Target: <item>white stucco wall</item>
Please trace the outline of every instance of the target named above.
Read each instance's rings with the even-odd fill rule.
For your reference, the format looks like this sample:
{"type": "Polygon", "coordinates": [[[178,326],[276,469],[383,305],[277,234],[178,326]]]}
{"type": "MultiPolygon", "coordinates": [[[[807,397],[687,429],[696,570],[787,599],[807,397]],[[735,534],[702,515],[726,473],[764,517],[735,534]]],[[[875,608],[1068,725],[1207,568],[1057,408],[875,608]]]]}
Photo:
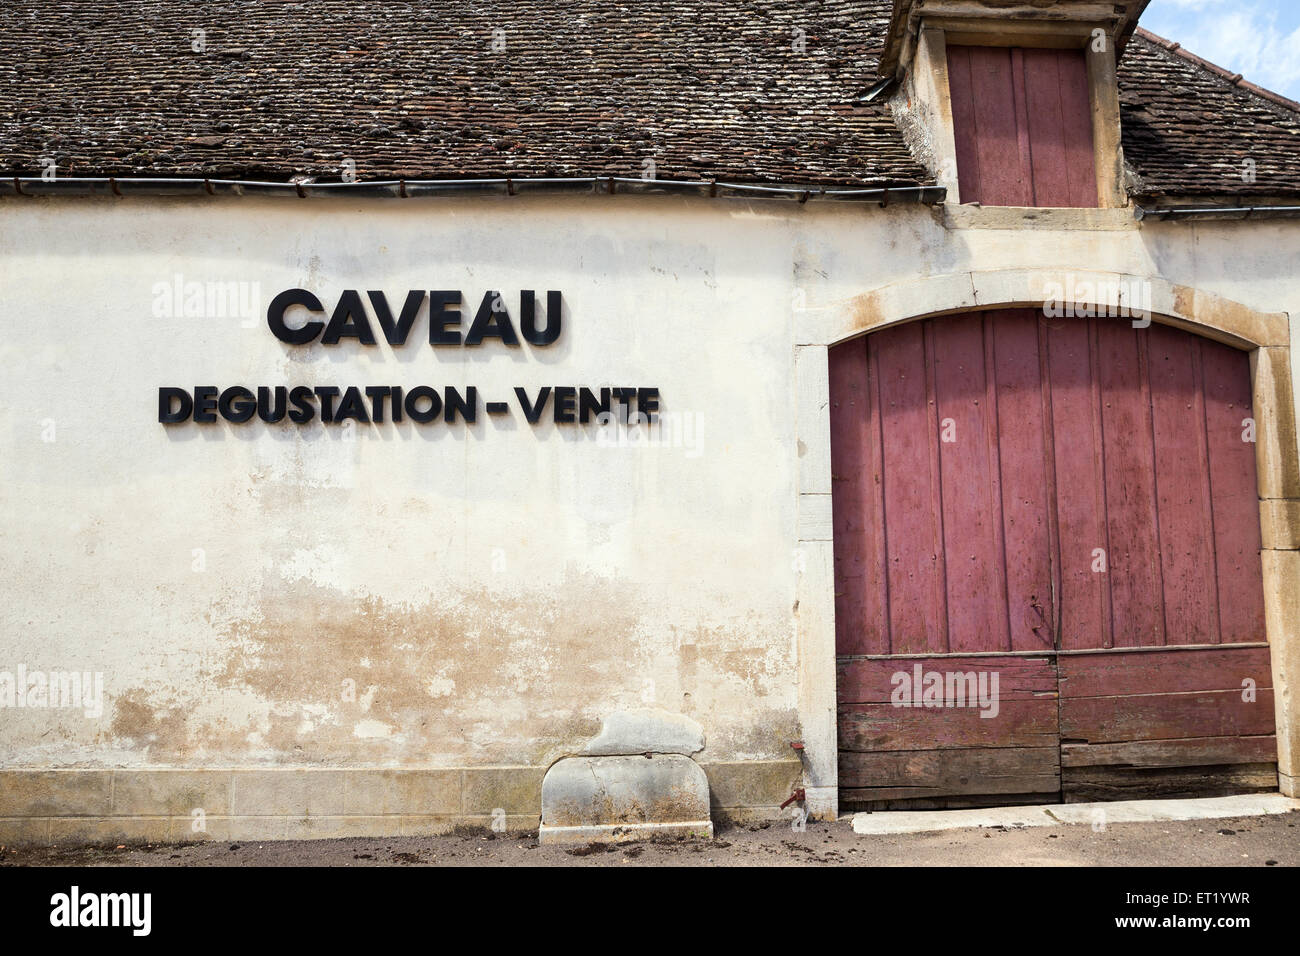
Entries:
{"type": "Polygon", "coordinates": [[[865,292],[912,278],[1037,266],[1161,276],[1269,312],[1293,310],[1300,223],[1134,225],[1127,212],[1024,217],[871,205],[580,197],[430,200],[17,200],[0,203],[0,294],[4,307],[0,389],[0,617],[5,669],[102,671],[107,703],[99,720],[68,710],[9,710],[0,724],[0,754],[8,766],[546,764],[596,733],[602,714],[649,703],[696,718],[705,728],[708,760],[783,758],[800,734],[800,625],[826,635],[825,600],[795,606],[809,560],[825,579],[824,555],[802,550],[797,497],[823,449],[799,442],[795,346],[833,342],[861,325],[857,302],[865,292]],[[350,442],[338,426],[158,424],[159,385],[477,385],[483,400],[513,400],[514,385],[658,386],[664,414],[692,416],[687,447],[605,447],[591,427],[480,416],[477,424],[360,426],[350,442]],[[484,291],[500,289],[513,316],[519,289],[563,290],[565,331],[552,347],[429,348],[424,312],[406,347],[288,346],[273,338],[261,316],[270,297],[291,286],[311,289],[331,307],[343,289],[383,289],[396,309],[408,289],[461,289],[468,320],[484,291]],[[257,319],[154,317],[154,286],[180,275],[187,281],[257,282],[262,296],[257,319]]]}

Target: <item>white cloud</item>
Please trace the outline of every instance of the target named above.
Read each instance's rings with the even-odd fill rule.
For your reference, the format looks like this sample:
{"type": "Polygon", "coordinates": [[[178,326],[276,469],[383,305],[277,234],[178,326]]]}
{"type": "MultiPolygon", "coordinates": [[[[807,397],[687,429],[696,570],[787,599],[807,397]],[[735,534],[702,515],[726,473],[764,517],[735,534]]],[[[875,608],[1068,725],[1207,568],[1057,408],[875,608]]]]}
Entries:
{"type": "Polygon", "coordinates": [[[1141,22],[1154,32],[1178,42],[1189,51],[1231,71],[1241,73],[1249,81],[1294,98],[1300,95],[1300,58],[1296,55],[1300,40],[1300,25],[1290,30],[1279,26],[1277,12],[1261,2],[1231,2],[1227,0],[1160,0],[1149,7],[1141,22]]]}

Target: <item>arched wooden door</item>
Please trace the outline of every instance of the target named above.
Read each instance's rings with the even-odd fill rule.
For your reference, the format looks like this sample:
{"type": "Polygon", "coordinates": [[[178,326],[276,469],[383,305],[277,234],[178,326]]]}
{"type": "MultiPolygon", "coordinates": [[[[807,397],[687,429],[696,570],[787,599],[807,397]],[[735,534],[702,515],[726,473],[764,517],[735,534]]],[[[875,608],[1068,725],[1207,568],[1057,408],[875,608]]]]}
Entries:
{"type": "Polygon", "coordinates": [[[1274,713],[1264,623],[1249,361],[1246,353],[1168,326],[1134,327],[1127,318],[1047,318],[1035,310],[1004,310],[945,317],[897,326],[833,347],[830,370],[841,804],[852,809],[1225,793],[1276,788],[1274,713]]]}

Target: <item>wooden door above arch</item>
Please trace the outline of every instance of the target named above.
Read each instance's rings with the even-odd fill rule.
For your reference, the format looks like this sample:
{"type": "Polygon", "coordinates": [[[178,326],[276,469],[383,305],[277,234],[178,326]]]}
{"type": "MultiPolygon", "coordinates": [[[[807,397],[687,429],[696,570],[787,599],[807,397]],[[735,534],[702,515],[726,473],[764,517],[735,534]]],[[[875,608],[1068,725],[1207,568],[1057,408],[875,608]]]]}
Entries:
{"type": "Polygon", "coordinates": [[[939,318],[892,327],[837,346],[829,352],[842,803],[853,806],[979,803],[1271,789],[1276,781],[1272,699],[1265,634],[1248,354],[1171,327],[1136,328],[1126,319],[1048,319],[1035,310],[1002,310],[939,318]],[[983,680],[998,701],[956,706],[954,694],[983,680]]]}

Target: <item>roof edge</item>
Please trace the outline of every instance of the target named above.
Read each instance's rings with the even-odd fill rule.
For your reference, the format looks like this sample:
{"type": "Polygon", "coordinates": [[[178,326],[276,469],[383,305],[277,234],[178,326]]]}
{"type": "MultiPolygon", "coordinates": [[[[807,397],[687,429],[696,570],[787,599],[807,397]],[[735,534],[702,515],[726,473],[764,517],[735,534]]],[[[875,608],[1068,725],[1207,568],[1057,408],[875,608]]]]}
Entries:
{"type": "Polygon", "coordinates": [[[1291,219],[1300,217],[1300,204],[1240,204],[1229,206],[1214,205],[1204,206],[1177,204],[1139,204],[1134,205],[1134,218],[1140,221],[1148,219],[1159,221],[1195,221],[1224,220],[1237,221],[1249,219],[1273,219],[1284,218],[1291,219]]]}
{"type": "MultiPolygon", "coordinates": [[[[882,76],[893,76],[897,74],[912,25],[913,12],[918,0],[893,0],[890,22],[887,29],[878,66],[878,73],[882,76]]],[[[1113,34],[1117,61],[1121,58],[1129,40],[1138,27],[1139,19],[1151,0],[1131,0],[1126,3],[1114,3],[1116,27],[1113,34]]],[[[1052,5],[1044,0],[1027,0],[1026,6],[1039,9],[1052,5]]],[[[941,10],[930,10],[931,4],[922,6],[918,16],[923,18],[930,12],[941,14],[941,10]]]]}
{"type": "Polygon", "coordinates": [[[1135,32],[1141,29],[1139,25],[1140,18],[1149,4],[1152,0],[1136,0],[1126,9],[1124,23],[1116,38],[1116,62],[1121,59],[1129,41],[1135,32]]]}
{"type": "Polygon", "coordinates": [[[875,203],[883,208],[892,204],[943,204],[948,190],[938,185],[871,186],[755,185],[714,181],[646,180],[631,177],[509,178],[442,180],[408,179],[363,180],[321,183],[238,180],[211,178],[86,177],[45,178],[16,176],[0,178],[0,197],[85,196],[128,196],[179,197],[265,195],[302,198],[342,197],[414,198],[438,195],[479,194],[514,196],[522,193],[619,194],[692,194],[715,198],[781,199],[798,201],[821,200],[875,203]]]}
{"type": "Polygon", "coordinates": [[[1142,27],[1136,27],[1136,35],[1189,62],[1228,81],[1232,85],[1293,111],[1300,113],[1300,103],[1294,100],[1245,80],[1242,74],[1233,72],[1188,51],[1178,42],[1169,40],[1142,27]]]}

